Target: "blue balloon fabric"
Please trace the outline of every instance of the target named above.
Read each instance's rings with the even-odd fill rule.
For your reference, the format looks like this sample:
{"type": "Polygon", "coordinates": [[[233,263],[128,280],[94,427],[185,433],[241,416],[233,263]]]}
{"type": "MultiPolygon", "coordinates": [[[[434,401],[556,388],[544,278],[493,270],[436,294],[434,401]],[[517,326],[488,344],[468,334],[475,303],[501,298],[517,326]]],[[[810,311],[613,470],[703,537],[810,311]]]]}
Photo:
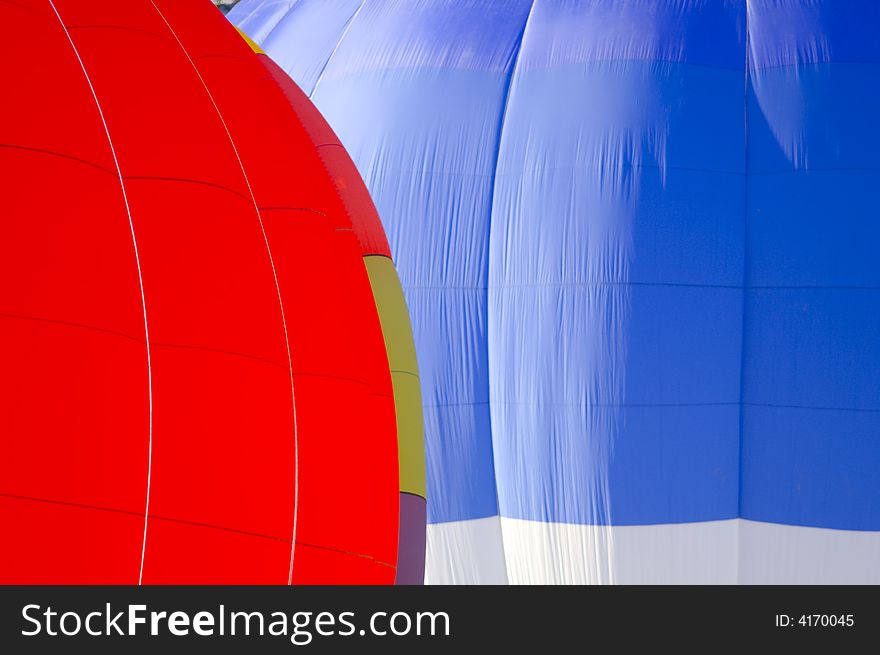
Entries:
{"type": "Polygon", "coordinates": [[[244,0],[228,15],[297,81],[338,133],[367,183],[387,232],[411,313],[422,380],[428,469],[429,581],[444,582],[880,582],[880,128],[880,3],[862,0],[244,0]]]}

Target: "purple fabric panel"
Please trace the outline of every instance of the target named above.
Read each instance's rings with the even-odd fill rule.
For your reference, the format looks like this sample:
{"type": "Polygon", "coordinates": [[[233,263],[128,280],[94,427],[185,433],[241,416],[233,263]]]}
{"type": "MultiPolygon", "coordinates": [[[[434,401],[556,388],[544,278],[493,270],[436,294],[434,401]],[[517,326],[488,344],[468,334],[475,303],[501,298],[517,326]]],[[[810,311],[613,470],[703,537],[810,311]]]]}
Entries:
{"type": "Polygon", "coordinates": [[[426,536],[426,502],[424,498],[408,493],[400,493],[400,520],[398,561],[396,585],[420,585],[424,583],[426,536]]]}

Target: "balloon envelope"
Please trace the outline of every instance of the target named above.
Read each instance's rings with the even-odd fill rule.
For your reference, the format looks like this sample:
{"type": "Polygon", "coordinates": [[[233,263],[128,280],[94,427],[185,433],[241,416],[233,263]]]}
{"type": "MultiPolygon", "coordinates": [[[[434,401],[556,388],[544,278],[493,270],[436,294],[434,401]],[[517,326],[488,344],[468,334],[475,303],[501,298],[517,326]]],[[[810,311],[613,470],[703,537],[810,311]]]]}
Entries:
{"type": "Polygon", "coordinates": [[[349,149],[375,200],[400,271],[413,322],[423,385],[428,473],[428,578],[445,582],[880,582],[880,270],[876,190],[880,184],[880,40],[880,5],[856,0],[558,0],[242,1],[230,14],[308,93],[349,149]]]}
{"type": "Polygon", "coordinates": [[[4,280],[0,294],[0,527],[0,583],[392,583],[397,573],[400,499],[395,392],[389,362],[409,330],[384,316],[402,302],[381,225],[352,163],[311,104],[265,55],[258,55],[210,3],[178,0],[79,1],[22,0],[3,6],[2,37],[4,102],[0,104],[0,272],[4,280]]]}

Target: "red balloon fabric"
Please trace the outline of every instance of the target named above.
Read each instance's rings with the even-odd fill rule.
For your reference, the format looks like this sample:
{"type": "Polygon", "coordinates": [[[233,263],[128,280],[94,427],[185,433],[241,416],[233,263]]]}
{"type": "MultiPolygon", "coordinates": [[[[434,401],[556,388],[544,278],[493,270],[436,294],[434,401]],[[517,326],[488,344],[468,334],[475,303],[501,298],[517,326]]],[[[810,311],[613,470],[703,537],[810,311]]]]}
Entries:
{"type": "Polygon", "coordinates": [[[269,67],[211,4],[202,0],[18,0],[2,3],[3,101],[0,105],[0,277],[0,418],[0,583],[392,583],[397,562],[399,486],[395,408],[385,342],[362,255],[388,255],[386,237],[349,159],[330,166],[317,129],[305,125],[269,67]]]}

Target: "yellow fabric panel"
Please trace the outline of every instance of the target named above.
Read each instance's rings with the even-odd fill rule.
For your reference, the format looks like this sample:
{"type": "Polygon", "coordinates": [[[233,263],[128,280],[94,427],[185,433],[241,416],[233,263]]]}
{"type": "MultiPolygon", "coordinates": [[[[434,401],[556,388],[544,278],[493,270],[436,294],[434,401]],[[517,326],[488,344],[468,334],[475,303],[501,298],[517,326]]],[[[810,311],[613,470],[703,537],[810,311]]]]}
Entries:
{"type": "Polygon", "coordinates": [[[385,256],[367,256],[364,260],[376,301],[389,359],[390,368],[394,371],[404,371],[418,375],[418,370],[415,349],[410,320],[401,285],[392,261],[385,256]]]}
{"type": "Polygon", "coordinates": [[[417,363],[411,325],[401,285],[392,261],[385,256],[366,256],[364,261],[376,303],[385,342],[392,378],[398,434],[400,490],[425,497],[426,493],[424,441],[424,425],[417,363]]]}
{"type": "Polygon", "coordinates": [[[251,39],[241,30],[236,28],[239,33],[242,37],[249,45],[255,53],[260,54],[266,54],[259,45],[258,45],[251,39]]]}
{"type": "Polygon", "coordinates": [[[392,379],[398,435],[398,446],[400,490],[424,498],[426,494],[426,482],[422,401],[418,376],[393,370],[392,379]]]}

